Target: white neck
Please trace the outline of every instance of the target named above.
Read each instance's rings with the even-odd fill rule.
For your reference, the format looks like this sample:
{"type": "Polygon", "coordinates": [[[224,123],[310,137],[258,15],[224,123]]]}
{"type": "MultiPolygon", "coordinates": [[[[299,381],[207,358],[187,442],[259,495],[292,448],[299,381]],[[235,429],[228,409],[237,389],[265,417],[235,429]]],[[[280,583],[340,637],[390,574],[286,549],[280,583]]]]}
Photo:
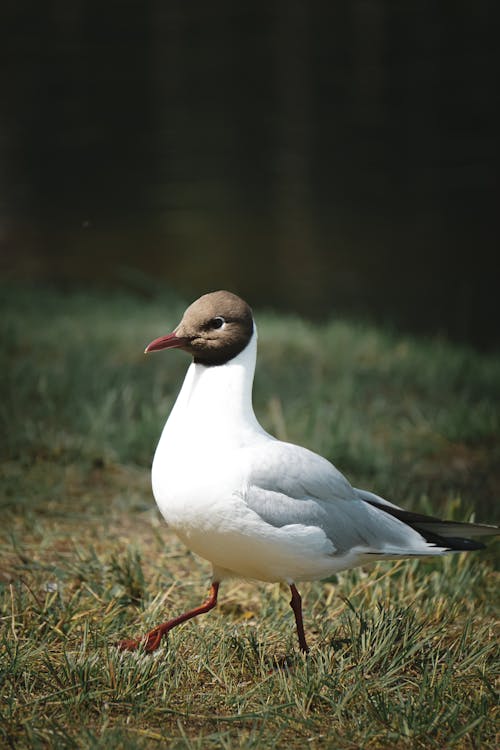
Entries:
{"type": "Polygon", "coordinates": [[[190,443],[204,442],[208,446],[217,444],[220,448],[221,444],[239,442],[250,434],[263,431],[256,419],[252,404],[252,390],[256,359],[257,343],[256,328],[244,350],[226,364],[213,366],[192,363],[188,370],[182,387],[162,434],[161,442],[167,441],[172,447],[184,439],[190,443]]]}

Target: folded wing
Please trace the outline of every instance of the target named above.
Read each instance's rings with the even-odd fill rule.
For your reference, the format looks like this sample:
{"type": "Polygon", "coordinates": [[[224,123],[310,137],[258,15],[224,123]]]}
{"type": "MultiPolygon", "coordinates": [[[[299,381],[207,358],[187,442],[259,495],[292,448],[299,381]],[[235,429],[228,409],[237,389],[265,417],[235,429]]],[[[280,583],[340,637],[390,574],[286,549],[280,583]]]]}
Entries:
{"type": "Polygon", "coordinates": [[[369,492],[353,488],[346,478],[327,460],[304,448],[279,441],[273,441],[255,449],[250,464],[253,468],[248,478],[244,498],[248,506],[270,525],[281,528],[291,525],[314,526],[323,530],[332,543],[336,554],[342,555],[354,549],[383,556],[408,556],[438,554],[451,550],[469,550],[479,549],[485,546],[467,537],[498,533],[497,527],[443,521],[439,519],[407,511],[369,492]]]}

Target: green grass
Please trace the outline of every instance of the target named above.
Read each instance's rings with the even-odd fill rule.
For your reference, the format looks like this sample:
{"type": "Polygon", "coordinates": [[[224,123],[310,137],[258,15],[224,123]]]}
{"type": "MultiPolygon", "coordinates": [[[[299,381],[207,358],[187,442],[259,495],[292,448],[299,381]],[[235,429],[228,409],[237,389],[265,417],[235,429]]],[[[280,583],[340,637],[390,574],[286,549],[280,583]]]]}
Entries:
{"type": "MultiPolygon", "coordinates": [[[[217,610],[172,632],[164,649],[153,655],[117,653],[112,644],[121,637],[131,637],[201,601],[207,590],[209,566],[186,551],[158,517],[149,486],[149,463],[164,420],[174,400],[188,362],[178,351],[144,358],[144,344],[176,325],[185,303],[167,291],[148,298],[120,291],[61,291],[48,287],[6,286],[1,289],[1,422],[2,526],[0,534],[0,747],[108,748],[496,748],[495,687],[498,677],[498,631],[499,577],[495,570],[495,544],[485,553],[451,556],[425,563],[410,561],[345,572],[331,581],[300,586],[311,653],[307,659],[298,653],[288,593],[276,585],[237,581],[223,585],[217,610]]],[[[365,325],[336,321],[317,326],[289,317],[258,313],[260,353],[255,392],[255,409],[267,430],[326,455],[356,484],[413,508],[447,514],[459,519],[499,521],[497,497],[500,489],[500,356],[479,354],[441,340],[417,340],[365,325]]]]}

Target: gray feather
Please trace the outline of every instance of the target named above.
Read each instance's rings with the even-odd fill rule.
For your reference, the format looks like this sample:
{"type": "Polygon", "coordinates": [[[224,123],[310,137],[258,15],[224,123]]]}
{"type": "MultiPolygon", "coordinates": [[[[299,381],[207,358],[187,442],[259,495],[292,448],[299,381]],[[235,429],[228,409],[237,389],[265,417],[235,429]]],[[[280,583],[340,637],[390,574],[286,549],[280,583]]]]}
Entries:
{"type": "Polygon", "coordinates": [[[291,524],[319,527],[326,533],[339,555],[356,547],[362,547],[384,553],[384,548],[396,548],[411,551],[415,545],[420,547],[424,541],[420,533],[399,520],[364,501],[340,472],[327,460],[303,448],[291,444],[277,443],[266,444],[265,448],[254,449],[250,464],[254,467],[249,477],[244,499],[248,506],[270,525],[278,528],[291,524]]]}

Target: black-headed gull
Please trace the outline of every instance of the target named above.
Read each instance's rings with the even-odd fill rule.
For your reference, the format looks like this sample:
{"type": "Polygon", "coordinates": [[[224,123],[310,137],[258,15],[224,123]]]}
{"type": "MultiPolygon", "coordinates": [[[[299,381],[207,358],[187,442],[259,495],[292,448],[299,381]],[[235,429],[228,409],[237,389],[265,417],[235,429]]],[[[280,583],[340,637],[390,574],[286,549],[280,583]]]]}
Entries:
{"type": "Polygon", "coordinates": [[[295,583],[325,578],[339,571],[380,560],[439,555],[456,550],[462,551],[482,549],[484,545],[468,538],[498,533],[497,527],[465,523],[449,522],[407,511],[367,491],[355,489],[329,461],[303,447],[280,441],[268,434],[257,421],[252,406],[252,391],[257,349],[257,334],[251,309],[243,300],[226,290],[203,295],[188,308],[174,332],[150,342],[145,352],[179,347],[194,358],[161,436],[152,465],[152,485],[155,499],[164,518],[188,548],[212,563],[213,577],[208,599],[200,606],[154,628],[143,639],[120,641],[119,648],[131,651],[143,643],[146,651],[154,651],[171,628],[216,606],[220,581],[235,576],[288,584],[292,594],[291,602],[301,651],[308,651],[303,625],[301,599],[295,583]]]}

